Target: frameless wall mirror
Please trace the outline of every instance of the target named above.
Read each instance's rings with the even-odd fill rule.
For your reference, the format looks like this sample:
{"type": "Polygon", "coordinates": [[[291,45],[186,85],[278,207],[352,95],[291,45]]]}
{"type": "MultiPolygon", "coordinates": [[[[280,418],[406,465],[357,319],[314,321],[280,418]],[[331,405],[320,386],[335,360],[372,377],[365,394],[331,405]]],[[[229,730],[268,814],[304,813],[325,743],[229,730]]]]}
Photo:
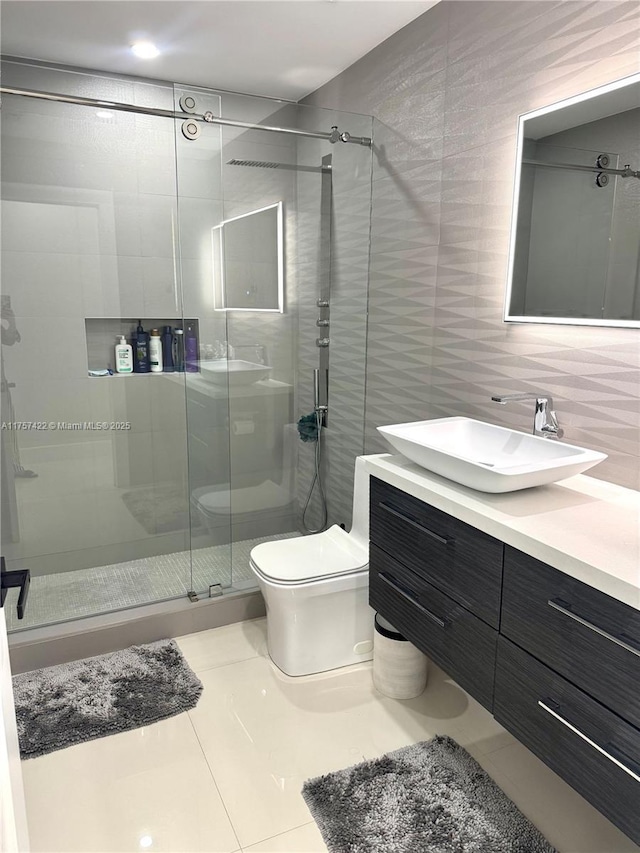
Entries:
{"type": "Polygon", "coordinates": [[[214,304],[215,310],[283,312],[283,206],[280,202],[225,220],[212,229],[214,304]]]}
{"type": "Polygon", "coordinates": [[[505,313],[505,321],[640,327],[640,73],[594,90],[519,117],[517,164],[505,313]]]}

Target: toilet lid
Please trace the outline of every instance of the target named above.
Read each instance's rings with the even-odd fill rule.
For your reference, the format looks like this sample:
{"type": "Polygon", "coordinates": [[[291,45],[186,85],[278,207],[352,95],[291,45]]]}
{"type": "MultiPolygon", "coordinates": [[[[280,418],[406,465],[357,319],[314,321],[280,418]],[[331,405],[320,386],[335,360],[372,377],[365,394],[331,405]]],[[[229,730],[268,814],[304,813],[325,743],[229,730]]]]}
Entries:
{"type": "Polygon", "coordinates": [[[328,530],[318,534],[268,542],[255,546],[251,552],[251,562],[254,568],[266,578],[279,583],[296,583],[321,579],[356,572],[366,567],[368,562],[368,552],[366,548],[354,541],[342,528],[335,525],[328,530]]]}

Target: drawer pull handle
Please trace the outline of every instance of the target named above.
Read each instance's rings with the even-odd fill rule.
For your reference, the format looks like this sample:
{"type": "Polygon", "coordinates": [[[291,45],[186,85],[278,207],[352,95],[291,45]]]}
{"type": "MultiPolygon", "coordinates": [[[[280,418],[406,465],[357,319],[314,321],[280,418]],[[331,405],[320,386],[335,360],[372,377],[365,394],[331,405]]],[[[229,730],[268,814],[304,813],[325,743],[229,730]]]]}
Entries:
{"type": "Polygon", "coordinates": [[[427,528],[421,524],[411,519],[380,501],[379,507],[394,516],[400,519],[404,522],[412,526],[441,544],[446,545],[450,544],[454,540],[443,537],[427,528]]]}
{"type": "Polygon", "coordinates": [[[559,599],[549,599],[547,603],[551,607],[566,616],[574,620],[608,640],[616,644],[639,657],[640,657],[640,648],[630,644],[624,640],[611,634],[568,609],[569,605],[559,599]]]}
{"type": "Polygon", "coordinates": [[[640,782],[640,776],[611,754],[592,740],[586,735],[574,726],[543,701],[539,700],[537,704],[546,712],[555,718],[563,725],[579,737],[589,745],[633,778],[636,782],[640,782]]]}
{"type": "Polygon", "coordinates": [[[412,605],[416,608],[431,621],[443,629],[447,627],[447,622],[434,614],[415,599],[411,594],[385,573],[379,573],[379,578],[412,605]]]}

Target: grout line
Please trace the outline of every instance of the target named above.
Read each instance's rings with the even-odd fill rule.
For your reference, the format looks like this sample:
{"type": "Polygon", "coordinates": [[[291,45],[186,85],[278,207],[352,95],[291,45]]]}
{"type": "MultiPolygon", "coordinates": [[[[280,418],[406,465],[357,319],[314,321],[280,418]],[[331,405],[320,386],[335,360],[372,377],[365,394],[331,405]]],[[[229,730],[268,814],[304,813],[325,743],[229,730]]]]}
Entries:
{"type": "MultiPolygon", "coordinates": [[[[190,667],[196,675],[204,674],[216,670],[253,660],[264,656],[257,653],[248,657],[217,664],[215,664],[197,669],[190,664],[189,665],[190,667]]],[[[183,651],[185,659],[187,658],[183,651]]],[[[186,663],[189,663],[188,659],[186,663]]]]}
{"type": "MultiPolygon", "coordinates": [[[[251,853],[251,848],[257,844],[261,844],[265,842],[277,839],[284,835],[310,825],[312,824],[317,825],[313,819],[295,826],[271,836],[266,837],[254,842],[242,849],[242,853],[251,853]]],[[[300,853],[304,853],[304,851],[300,851],[300,853]]]]}
{"type": "Polygon", "coordinates": [[[201,742],[196,728],[191,716],[190,711],[186,711],[199,747],[200,748],[215,787],[235,838],[239,848],[234,852],[242,851],[242,850],[236,829],[228,810],[227,806],[220,790],[214,774],[204,749],[201,742]]]}

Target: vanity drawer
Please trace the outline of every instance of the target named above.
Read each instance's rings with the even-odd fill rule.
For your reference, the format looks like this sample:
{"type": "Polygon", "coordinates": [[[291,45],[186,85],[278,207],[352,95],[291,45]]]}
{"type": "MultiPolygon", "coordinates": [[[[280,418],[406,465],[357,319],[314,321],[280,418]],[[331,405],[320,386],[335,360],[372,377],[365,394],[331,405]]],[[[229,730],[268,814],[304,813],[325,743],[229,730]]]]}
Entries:
{"type": "Polygon", "coordinates": [[[503,547],[501,542],[407,494],[371,476],[371,499],[370,531],[371,541],[496,629],[499,624],[503,547]]]}
{"type": "Polygon", "coordinates": [[[635,728],[501,635],[498,645],[494,709],[495,718],[625,833],[636,842],[640,842],[640,731],[635,728]]]}
{"type": "Polygon", "coordinates": [[[501,633],[509,638],[633,724],[640,728],[640,612],[533,558],[507,546],[505,556],[501,633]]]}
{"type": "Polygon", "coordinates": [[[480,620],[459,604],[389,556],[373,544],[370,550],[370,605],[393,624],[403,635],[441,667],[466,690],[488,709],[492,707],[497,632],[480,620]]]}

